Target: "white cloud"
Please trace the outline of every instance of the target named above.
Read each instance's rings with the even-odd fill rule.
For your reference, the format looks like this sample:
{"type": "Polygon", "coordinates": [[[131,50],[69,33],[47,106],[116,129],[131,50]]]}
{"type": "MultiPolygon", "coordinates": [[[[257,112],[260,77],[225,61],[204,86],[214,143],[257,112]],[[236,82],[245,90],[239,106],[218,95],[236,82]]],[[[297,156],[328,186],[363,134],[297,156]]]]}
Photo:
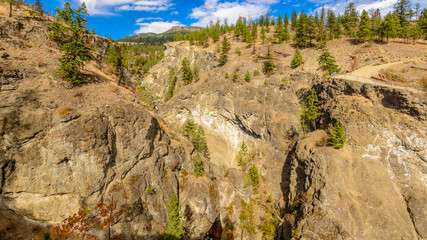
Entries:
{"type": "Polygon", "coordinates": [[[138,23],[146,21],[159,20],[163,20],[163,18],[157,17],[144,17],[146,18],[141,18],[137,19],[136,23],[137,22],[138,23]]]}
{"type": "Polygon", "coordinates": [[[177,21],[168,22],[162,21],[158,21],[154,22],[150,22],[146,23],[138,22],[136,25],[140,26],[140,28],[134,32],[135,34],[142,33],[162,33],[166,31],[175,26],[180,26],[184,25],[177,21]]]}
{"type": "Polygon", "coordinates": [[[179,15],[179,12],[178,11],[174,11],[169,14],[171,15],[179,15]]]}
{"type": "Polygon", "coordinates": [[[154,12],[165,11],[169,9],[173,5],[170,0],[79,0],[81,3],[85,2],[88,9],[89,13],[94,15],[101,14],[114,14],[110,11],[113,9],[120,11],[141,11],[154,12]]]}
{"type": "Polygon", "coordinates": [[[230,24],[236,22],[239,16],[256,18],[267,13],[270,9],[270,5],[274,4],[279,2],[279,0],[239,0],[232,2],[227,1],[211,0],[205,0],[204,5],[192,9],[192,14],[191,12],[190,17],[197,20],[197,22],[193,23],[192,26],[197,26],[204,27],[209,24],[210,20],[215,22],[218,19],[222,21],[227,18],[230,24]]]}
{"type": "Polygon", "coordinates": [[[327,9],[331,9],[337,13],[344,13],[345,8],[350,2],[354,2],[357,10],[360,14],[364,10],[376,9],[380,9],[381,13],[384,15],[388,13],[389,11],[393,11],[393,5],[399,0],[352,0],[354,1],[348,0],[344,1],[340,0],[308,0],[315,4],[317,8],[316,10],[319,11],[322,5],[327,9]]]}

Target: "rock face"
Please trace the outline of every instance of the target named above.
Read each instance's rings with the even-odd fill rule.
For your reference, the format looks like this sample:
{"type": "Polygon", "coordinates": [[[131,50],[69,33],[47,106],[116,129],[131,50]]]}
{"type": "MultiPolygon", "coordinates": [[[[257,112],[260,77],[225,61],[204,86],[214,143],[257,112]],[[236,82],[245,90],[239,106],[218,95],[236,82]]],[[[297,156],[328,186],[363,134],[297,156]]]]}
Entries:
{"type": "MultiPolygon", "coordinates": [[[[16,19],[0,19],[1,48],[0,71],[0,239],[27,239],[33,234],[42,232],[84,206],[93,209],[98,202],[113,202],[128,209],[127,215],[113,226],[113,236],[124,239],[159,239],[167,227],[168,202],[173,194],[178,195],[184,216],[186,231],[197,239],[427,239],[427,104],[425,95],[350,81],[324,78],[306,72],[290,71],[284,62],[279,62],[276,73],[269,76],[251,72],[262,69],[262,62],[252,57],[252,49],[242,49],[242,56],[230,53],[228,64],[218,68],[216,55],[208,50],[179,43],[166,46],[165,56],[142,81],[145,88],[162,102],[154,114],[128,89],[116,85],[116,80],[101,72],[109,44],[102,38],[91,39],[97,61],[89,63],[84,70],[85,77],[92,80],[83,86],[72,88],[56,76],[58,52],[55,43],[44,40],[48,24],[44,21],[34,23],[18,15],[16,19]],[[195,148],[179,132],[190,112],[195,121],[203,127],[206,134],[210,156],[205,163],[203,177],[196,177],[194,173],[195,148]],[[304,131],[300,125],[301,105],[310,93],[314,88],[319,98],[322,117],[304,131]],[[344,126],[347,142],[341,150],[327,145],[329,130],[337,120],[344,126]],[[199,78],[186,86],[180,79],[180,67],[184,56],[199,69],[199,78]],[[169,82],[169,68],[176,68],[178,78],[174,96],[167,101],[163,101],[169,82]],[[242,76],[248,71],[252,77],[250,82],[244,81],[242,76]],[[234,80],[224,77],[234,72],[239,76],[234,80]]],[[[267,46],[262,45],[255,50],[263,54],[267,46]]],[[[106,237],[100,231],[98,235],[101,239],[106,237]]],[[[285,53],[279,58],[287,61],[285,53]]]]}
{"type": "MultiPolygon", "coordinates": [[[[56,45],[44,39],[39,47],[31,46],[39,37],[29,30],[32,22],[16,17],[11,24],[4,24],[6,20],[0,18],[2,33],[2,50],[11,56],[0,59],[0,203],[0,216],[8,216],[0,220],[0,239],[30,238],[32,233],[40,233],[78,211],[81,206],[86,206],[93,211],[97,203],[114,201],[117,206],[128,209],[126,217],[113,226],[113,235],[143,239],[156,239],[163,234],[168,223],[166,207],[173,193],[180,195],[180,202],[186,212],[186,229],[199,238],[209,231],[219,215],[218,190],[209,176],[208,166],[204,177],[187,176],[188,186],[181,187],[178,171],[185,170],[192,173],[193,146],[185,139],[170,130],[127,89],[117,86],[112,79],[98,71],[96,66],[90,65],[84,70],[88,77],[96,80],[81,87],[71,88],[54,74],[57,64],[58,52],[50,47],[56,45]],[[44,56],[36,66],[33,61],[37,56],[44,56]]],[[[91,41],[99,48],[94,55],[102,63],[102,51],[109,48],[102,38],[91,41]]],[[[99,233],[101,239],[106,236],[99,233]]],[[[44,30],[47,24],[42,24],[44,30]]]]}

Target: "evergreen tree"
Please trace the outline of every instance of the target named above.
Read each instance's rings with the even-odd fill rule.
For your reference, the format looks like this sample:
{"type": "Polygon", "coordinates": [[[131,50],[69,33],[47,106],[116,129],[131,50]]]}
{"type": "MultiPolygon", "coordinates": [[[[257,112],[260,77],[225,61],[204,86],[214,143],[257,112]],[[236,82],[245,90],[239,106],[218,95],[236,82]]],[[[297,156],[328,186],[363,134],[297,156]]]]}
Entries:
{"type": "Polygon", "coordinates": [[[298,46],[297,47],[295,53],[291,62],[291,66],[292,68],[296,68],[302,64],[303,63],[303,59],[298,46]]]}
{"type": "Polygon", "coordinates": [[[177,78],[175,70],[175,68],[171,67],[173,68],[170,68],[169,76],[168,89],[165,97],[165,101],[166,101],[173,97],[175,89],[176,81],[177,83],[177,78]]]}
{"type": "Polygon", "coordinates": [[[396,4],[394,5],[394,9],[399,19],[400,25],[402,26],[406,24],[410,19],[411,11],[411,7],[410,0],[398,0],[396,4]]]}
{"type": "Polygon", "coordinates": [[[359,27],[357,33],[357,39],[362,42],[371,40],[372,33],[371,29],[372,25],[372,22],[369,16],[367,11],[363,10],[360,20],[359,27]]]}
{"type": "Polygon", "coordinates": [[[311,39],[310,37],[310,33],[311,35],[309,28],[310,28],[309,24],[309,20],[306,14],[302,11],[297,22],[295,31],[294,40],[295,41],[297,46],[302,48],[310,46],[311,39]]]}
{"type": "Polygon", "coordinates": [[[335,147],[333,148],[339,149],[343,148],[346,141],[346,136],[345,138],[344,130],[341,126],[339,122],[337,121],[334,125],[334,127],[332,131],[332,134],[330,134],[330,138],[328,143],[333,146],[335,147]]]}
{"type": "Polygon", "coordinates": [[[419,39],[422,33],[420,26],[418,24],[410,26],[409,35],[412,40],[413,44],[415,44],[416,40],[419,39]]]}
{"type": "Polygon", "coordinates": [[[417,26],[418,24],[421,32],[421,34],[427,35],[427,8],[425,8],[421,13],[419,17],[419,22],[418,20],[417,26]]]}
{"type": "Polygon", "coordinates": [[[245,78],[244,78],[246,82],[250,82],[251,80],[251,76],[248,70],[245,75],[245,78]]]}
{"type": "Polygon", "coordinates": [[[174,37],[174,40],[177,41],[181,41],[182,39],[182,37],[181,32],[177,32],[174,37]]]}
{"type": "Polygon", "coordinates": [[[221,52],[220,58],[218,60],[219,66],[223,66],[224,65],[228,62],[228,58],[226,54],[222,53],[221,52]]]}
{"type": "Polygon", "coordinates": [[[224,36],[222,43],[222,53],[224,54],[228,53],[228,52],[231,48],[231,44],[228,40],[226,36],[224,36]]]}
{"type": "Polygon", "coordinates": [[[115,70],[115,72],[116,76],[120,76],[121,66],[122,68],[122,62],[121,57],[120,57],[116,47],[114,44],[110,44],[109,50],[107,54],[107,57],[106,62],[112,64],[115,70]]]}
{"type": "Polygon", "coordinates": [[[40,14],[38,15],[43,15],[44,11],[43,10],[43,6],[41,2],[41,0],[35,0],[34,5],[35,10],[40,14]]]}
{"type": "Polygon", "coordinates": [[[265,28],[263,25],[261,28],[261,38],[263,45],[265,43],[266,37],[266,33],[265,28]]]}
{"type": "Polygon", "coordinates": [[[279,13],[278,21],[277,19],[277,24],[275,26],[274,35],[273,33],[274,38],[276,38],[278,43],[282,43],[283,40],[281,39],[283,28],[283,23],[281,15],[279,13]]]}
{"type": "Polygon", "coordinates": [[[319,110],[318,106],[320,105],[316,92],[313,88],[310,95],[307,98],[306,102],[303,106],[303,112],[301,117],[302,119],[302,126],[304,129],[307,128],[309,123],[311,122],[316,130],[316,126],[315,122],[322,114],[319,110]]]}
{"type": "Polygon", "coordinates": [[[382,42],[384,38],[386,38],[388,43],[389,38],[393,38],[396,37],[399,31],[399,20],[398,16],[395,11],[392,15],[392,13],[387,14],[381,23],[379,29],[380,37],[380,39],[382,42]]]}
{"type": "Polygon", "coordinates": [[[358,14],[355,7],[355,3],[351,1],[345,9],[344,18],[344,24],[345,32],[347,36],[352,38],[356,37],[356,32],[358,20],[358,14]]]}
{"type": "Polygon", "coordinates": [[[294,31],[297,27],[298,21],[298,15],[296,11],[295,10],[292,12],[291,19],[291,26],[293,30],[294,28],[294,31]]]}
{"type": "Polygon", "coordinates": [[[337,19],[334,12],[332,10],[328,10],[327,17],[327,22],[328,34],[328,38],[331,40],[335,38],[335,31],[336,23],[337,19]]]}
{"type": "Polygon", "coordinates": [[[379,31],[381,23],[381,13],[379,9],[378,8],[374,10],[373,9],[369,12],[371,12],[371,20],[372,18],[371,24],[371,28],[372,34],[374,37],[375,35],[378,40],[380,36],[379,31]]]}
{"type": "Polygon", "coordinates": [[[272,59],[271,50],[269,46],[268,48],[267,55],[265,59],[266,59],[263,63],[263,70],[264,74],[269,75],[273,73],[275,69],[275,66],[272,59]]]}
{"type": "Polygon", "coordinates": [[[319,17],[316,23],[317,27],[317,36],[316,38],[318,42],[321,42],[326,41],[327,37],[327,34],[325,30],[326,12],[325,8],[323,6],[321,9],[320,19],[319,17]]]}
{"type": "Polygon", "coordinates": [[[176,194],[172,194],[169,204],[167,205],[168,213],[168,225],[166,230],[163,236],[167,239],[174,240],[181,239],[181,237],[185,232],[184,225],[185,227],[185,222],[183,219],[183,215],[181,211],[181,206],[179,202],[179,200],[176,194]]]}
{"type": "Polygon", "coordinates": [[[190,84],[192,82],[193,78],[193,74],[191,70],[190,64],[187,58],[185,56],[181,64],[181,77],[185,84],[190,84]]]}
{"type": "Polygon", "coordinates": [[[48,37],[60,43],[60,50],[64,53],[59,59],[60,63],[60,67],[58,71],[59,76],[69,81],[71,84],[76,85],[83,83],[83,79],[80,70],[84,66],[84,62],[92,59],[91,51],[94,51],[90,48],[85,46],[84,38],[88,35],[86,16],[88,15],[86,7],[84,3],[75,11],[71,8],[70,4],[66,2],[62,10],[56,9],[57,14],[56,18],[50,27],[50,31],[48,37]]]}
{"type": "Polygon", "coordinates": [[[327,72],[330,76],[333,73],[340,71],[340,68],[335,64],[335,60],[333,56],[331,55],[326,47],[325,43],[322,43],[322,45],[320,49],[321,50],[321,54],[318,59],[319,66],[319,70],[320,69],[327,72]]]}
{"type": "Polygon", "coordinates": [[[422,9],[421,10],[421,5],[418,3],[416,3],[414,11],[414,13],[416,20],[420,19],[418,18],[420,14],[422,9]]]}
{"type": "Polygon", "coordinates": [[[256,41],[258,37],[258,33],[257,24],[254,22],[252,22],[251,34],[252,34],[253,41],[256,42],[256,41]]]}

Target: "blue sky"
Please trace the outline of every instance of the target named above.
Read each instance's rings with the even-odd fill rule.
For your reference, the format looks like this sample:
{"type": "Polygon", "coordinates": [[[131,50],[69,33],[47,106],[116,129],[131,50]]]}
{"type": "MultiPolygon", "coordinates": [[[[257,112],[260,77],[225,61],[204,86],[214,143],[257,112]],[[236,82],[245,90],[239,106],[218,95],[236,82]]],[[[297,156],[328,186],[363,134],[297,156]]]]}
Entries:
{"type": "MultiPolygon", "coordinates": [[[[230,23],[234,23],[239,16],[251,17],[255,18],[270,11],[273,16],[288,14],[290,16],[293,10],[300,12],[303,8],[306,13],[311,13],[323,6],[341,13],[350,0],[306,0],[302,1],[280,0],[195,0],[191,1],[179,0],[69,0],[73,7],[78,7],[83,1],[86,2],[90,15],[88,18],[88,25],[94,27],[98,35],[103,36],[112,36],[113,40],[126,36],[144,32],[154,32],[158,33],[163,32],[176,25],[195,26],[205,27],[211,20],[216,21],[216,19],[224,20],[226,17],[230,23]]],[[[393,5],[398,0],[353,0],[359,10],[363,9],[380,8],[384,14],[392,9],[393,5]]],[[[47,10],[51,11],[57,7],[63,7],[64,0],[41,0],[47,10]]],[[[418,0],[423,7],[427,7],[423,0],[418,0]]],[[[412,1],[413,5],[417,1],[412,1]]]]}

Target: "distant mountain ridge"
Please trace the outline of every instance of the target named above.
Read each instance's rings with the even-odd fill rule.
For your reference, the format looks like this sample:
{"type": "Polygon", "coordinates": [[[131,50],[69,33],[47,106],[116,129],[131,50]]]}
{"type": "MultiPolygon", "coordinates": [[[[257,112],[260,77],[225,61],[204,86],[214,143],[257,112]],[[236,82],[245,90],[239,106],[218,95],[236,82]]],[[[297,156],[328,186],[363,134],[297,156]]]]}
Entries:
{"type": "Polygon", "coordinates": [[[196,27],[179,26],[175,26],[170,29],[164,32],[159,34],[153,33],[141,33],[134,35],[128,36],[120,39],[117,41],[124,42],[133,42],[142,43],[146,45],[161,45],[167,42],[168,41],[173,41],[175,34],[179,32],[183,35],[200,30],[202,28],[196,27]]]}

